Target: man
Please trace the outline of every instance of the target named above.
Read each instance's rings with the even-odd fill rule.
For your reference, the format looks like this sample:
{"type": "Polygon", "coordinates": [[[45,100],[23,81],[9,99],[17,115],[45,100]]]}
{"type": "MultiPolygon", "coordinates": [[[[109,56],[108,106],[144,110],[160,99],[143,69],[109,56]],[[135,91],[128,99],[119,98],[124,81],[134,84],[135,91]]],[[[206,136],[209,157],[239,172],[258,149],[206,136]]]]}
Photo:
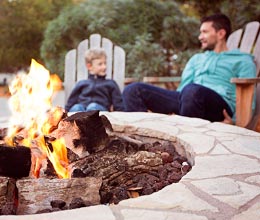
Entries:
{"type": "Polygon", "coordinates": [[[235,111],[236,97],[234,84],[230,83],[231,77],[255,77],[256,72],[256,68],[251,55],[239,51],[238,49],[229,51],[226,44],[227,39],[231,32],[231,23],[228,17],[222,14],[216,14],[202,19],[201,22],[199,39],[201,43],[201,47],[205,52],[196,54],[189,60],[182,74],[182,79],[177,91],[171,91],[143,83],[134,83],[127,86],[123,93],[123,99],[126,111],[145,111],[149,110],[153,112],[168,114],[174,113],[180,115],[190,117],[196,117],[212,121],[221,121],[229,123],[235,111]]]}

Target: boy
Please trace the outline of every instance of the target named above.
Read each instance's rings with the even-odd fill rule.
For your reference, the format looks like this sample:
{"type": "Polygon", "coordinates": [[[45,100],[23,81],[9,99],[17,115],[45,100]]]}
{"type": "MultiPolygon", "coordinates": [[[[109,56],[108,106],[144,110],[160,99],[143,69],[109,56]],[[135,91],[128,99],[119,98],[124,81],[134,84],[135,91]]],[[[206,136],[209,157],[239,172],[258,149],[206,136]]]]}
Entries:
{"type": "Polygon", "coordinates": [[[85,57],[86,66],[89,72],[88,79],[79,81],[75,86],[71,93],[65,106],[65,110],[69,112],[88,111],[94,110],[107,111],[111,110],[111,106],[113,106],[113,110],[118,111],[122,111],[124,110],[122,98],[120,90],[117,84],[114,80],[110,79],[106,79],[106,54],[104,50],[100,48],[94,48],[96,49],[91,49],[86,52],[85,57]]]}

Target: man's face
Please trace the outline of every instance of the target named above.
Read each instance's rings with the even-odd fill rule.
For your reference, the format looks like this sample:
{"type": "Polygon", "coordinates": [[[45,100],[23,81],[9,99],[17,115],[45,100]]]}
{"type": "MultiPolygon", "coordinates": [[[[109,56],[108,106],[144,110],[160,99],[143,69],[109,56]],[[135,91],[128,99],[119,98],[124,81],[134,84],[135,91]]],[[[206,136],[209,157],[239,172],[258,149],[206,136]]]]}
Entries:
{"type": "Polygon", "coordinates": [[[205,22],[201,24],[200,30],[200,34],[198,38],[201,43],[201,48],[204,50],[214,50],[216,45],[217,45],[218,41],[218,32],[212,27],[213,22],[205,22]]]}
{"type": "Polygon", "coordinates": [[[88,68],[89,72],[93,74],[102,76],[106,75],[106,57],[100,57],[102,58],[94,59],[91,64],[88,64],[88,68]]]}

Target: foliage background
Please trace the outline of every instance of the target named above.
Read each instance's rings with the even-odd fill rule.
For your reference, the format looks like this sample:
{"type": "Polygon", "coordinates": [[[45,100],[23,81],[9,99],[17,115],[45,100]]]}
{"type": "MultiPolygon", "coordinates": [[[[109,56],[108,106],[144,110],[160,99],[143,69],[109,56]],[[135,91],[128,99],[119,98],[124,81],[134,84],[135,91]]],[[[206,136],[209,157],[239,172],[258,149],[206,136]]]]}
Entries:
{"type": "Polygon", "coordinates": [[[44,64],[50,71],[63,77],[65,52],[75,47],[78,43],[93,33],[99,33],[104,37],[108,38],[125,49],[127,54],[127,63],[126,68],[128,77],[136,77],[141,79],[143,76],[180,74],[188,58],[199,49],[199,44],[197,39],[199,26],[199,17],[217,12],[223,12],[229,16],[233,24],[233,30],[241,27],[251,20],[260,20],[260,6],[257,0],[214,0],[214,2],[207,0],[196,1],[192,0],[85,0],[0,0],[0,72],[13,72],[28,67],[32,57],[44,64]]]}
{"type": "Polygon", "coordinates": [[[0,72],[14,72],[22,68],[25,68],[30,65],[31,58],[35,58],[37,60],[41,61],[40,48],[43,41],[43,35],[44,31],[47,26],[49,21],[55,18],[62,8],[66,5],[72,2],[69,0],[57,0],[53,1],[47,0],[11,0],[0,0],[0,72]]]}

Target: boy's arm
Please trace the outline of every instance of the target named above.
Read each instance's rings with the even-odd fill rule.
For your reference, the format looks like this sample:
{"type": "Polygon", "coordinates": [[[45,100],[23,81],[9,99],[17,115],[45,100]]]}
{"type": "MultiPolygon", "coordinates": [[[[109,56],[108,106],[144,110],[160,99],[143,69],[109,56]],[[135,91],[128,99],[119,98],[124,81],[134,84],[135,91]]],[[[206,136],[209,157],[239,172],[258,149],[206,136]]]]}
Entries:
{"type": "Polygon", "coordinates": [[[121,91],[120,91],[119,87],[115,81],[114,80],[114,85],[112,93],[112,100],[113,110],[116,111],[124,111],[124,107],[122,97],[121,91]]]}

